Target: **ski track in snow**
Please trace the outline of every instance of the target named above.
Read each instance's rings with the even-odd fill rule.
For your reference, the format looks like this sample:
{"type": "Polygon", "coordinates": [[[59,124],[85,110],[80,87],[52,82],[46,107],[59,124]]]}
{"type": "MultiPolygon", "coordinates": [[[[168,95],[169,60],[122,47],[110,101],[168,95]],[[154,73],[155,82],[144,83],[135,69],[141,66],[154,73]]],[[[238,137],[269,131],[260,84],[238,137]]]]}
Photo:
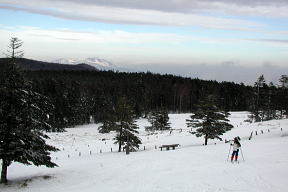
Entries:
{"type": "Polygon", "coordinates": [[[50,133],[49,143],[58,147],[62,151],[52,154],[52,160],[60,166],[51,170],[45,167],[25,166],[14,162],[8,169],[8,178],[11,182],[7,185],[0,185],[0,192],[93,192],[97,191],[104,192],[189,192],[197,191],[204,192],[283,192],[287,190],[287,184],[286,177],[288,169],[288,155],[286,147],[288,146],[288,120],[277,120],[251,124],[243,122],[247,117],[247,112],[235,112],[231,114],[230,121],[236,127],[223,135],[223,141],[209,140],[209,146],[203,146],[204,139],[190,134],[185,121],[191,114],[170,114],[170,120],[173,131],[166,131],[150,134],[144,131],[144,127],[150,124],[145,119],[141,119],[137,122],[140,127],[139,133],[143,143],[138,151],[127,156],[123,153],[116,152],[118,147],[113,140],[115,133],[105,134],[99,134],[97,129],[99,125],[95,124],[81,126],[69,129],[63,133],[50,133]],[[230,143],[224,143],[224,139],[232,139],[236,136],[240,136],[244,158],[239,154],[239,163],[233,163],[227,160],[230,143]],[[177,150],[159,151],[158,145],[177,143],[181,145],[177,150]],[[253,134],[252,140],[248,141],[251,131],[257,131],[258,135],[253,134]]]}

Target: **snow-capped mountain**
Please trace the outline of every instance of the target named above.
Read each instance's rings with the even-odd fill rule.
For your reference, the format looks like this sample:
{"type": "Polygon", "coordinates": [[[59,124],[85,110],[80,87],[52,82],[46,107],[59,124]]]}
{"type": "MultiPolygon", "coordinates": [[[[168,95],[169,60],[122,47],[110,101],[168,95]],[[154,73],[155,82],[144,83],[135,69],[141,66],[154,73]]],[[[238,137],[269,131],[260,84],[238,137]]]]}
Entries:
{"type": "Polygon", "coordinates": [[[60,58],[61,59],[57,59],[50,62],[61,64],[79,64],[78,60],[79,62],[79,60],[74,59],[70,59],[60,58]]]}
{"type": "Polygon", "coordinates": [[[108,61],[107,60],[93,57],[92,58],[88,58],[84,60],[84,63],[88,64],[93,66],[94,65],[98,65],[96,66],[100,65],[105,67],[109,67],[111,68],[116,67],[115,65],[108,61]]]}
{"type": "Polygon", "coordinates": [[[90,57],[92,58],[80,59],[70,59],[62,58],[52,61],[53,63],[66,64],[82,64],[84,63],[94,67],[97,69],[103,69],[105,70],[110,69],[114,69],[118,67],[105,59],[101,59],[96,57],[90,57]]]}

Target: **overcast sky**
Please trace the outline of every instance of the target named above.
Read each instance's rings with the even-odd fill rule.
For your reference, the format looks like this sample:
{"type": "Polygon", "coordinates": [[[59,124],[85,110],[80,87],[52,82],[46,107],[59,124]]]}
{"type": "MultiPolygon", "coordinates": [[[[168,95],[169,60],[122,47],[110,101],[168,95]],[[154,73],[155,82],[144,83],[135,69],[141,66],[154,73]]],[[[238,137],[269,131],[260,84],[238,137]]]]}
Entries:
{"type": "Polygon", "coordinates": [[[263,72],[268,81],[277,81],[279,74],[288,74],[288,0],[0,0],[0,52],[5,51],[9,40],[12,36],[16,36],[24,41],[25,57],[35,59],[49,61],[61,58],[78,58],[97,57],[109,60],[120,67],[154,71],[164,73],[170,73],[192,77],[240,82],[251,83],[263,72]]]}

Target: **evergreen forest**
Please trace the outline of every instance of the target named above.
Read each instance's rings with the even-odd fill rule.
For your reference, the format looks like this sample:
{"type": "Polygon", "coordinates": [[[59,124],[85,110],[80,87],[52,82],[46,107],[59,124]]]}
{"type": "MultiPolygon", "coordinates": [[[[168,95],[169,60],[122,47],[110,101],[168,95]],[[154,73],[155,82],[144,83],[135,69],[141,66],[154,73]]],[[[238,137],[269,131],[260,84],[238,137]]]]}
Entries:
{"type": "Polygon", "coordinates": [[[35,70],[37,71],[26,70],[25,75],[27,79],[32,82],[32,90],[46,96],[50,100],[54,107],[50,112],[49,122],[54,129],[50,131],[60,131],[66,127],[72,127],[93,122],[106,122],[116,110],[119,98],[124,97],[130,102],[137,117],[148,117],[150,112],[160,109],[164,109],[171,113],[181,113],[192,112],[196,110],[201,98],[212,95],[216,98],[218,107],[224,111],[251,111],[251,119],[258,117],[264,121],[264,111],[268,111],[268,119],[277,118],[276,112],[280,110],[282,116],[287,110],[287,76],[283,75],[280,79],[278,87],[272,84],[267,84],[263,76],[255,82],[255,86],[248,86],[241,83],[211,81],[183,77],[166,74],[166,75],[155,74],[150,72],[133,73],[113,71],[61,70],[35,70]]]}

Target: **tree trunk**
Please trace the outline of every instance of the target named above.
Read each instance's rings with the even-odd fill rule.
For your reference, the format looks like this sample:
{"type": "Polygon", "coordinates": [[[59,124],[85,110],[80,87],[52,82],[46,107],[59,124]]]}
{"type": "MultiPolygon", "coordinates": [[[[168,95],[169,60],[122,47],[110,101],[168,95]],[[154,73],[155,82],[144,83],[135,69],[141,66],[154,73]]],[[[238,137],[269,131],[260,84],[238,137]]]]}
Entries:
{"type": "Polygon", "coordinates": [[[182,111],[182,95],[180,95],[179,98],[179,110],[181,114],[182,111]]]}
{"type": "Polygon", "coordinates": [[[205,139],[205,145],[207,145],[208,141],[208,136],[206,134],[205,139]]]}
{"type": "Polygon", "coordinates": [[[119,144],[118,152],[121,152],[122,142],[120,139],[119,144]]]}
{"type": "Polygon", "coordinates": [[[127,139],[126,150],[126,155],[129,155],[130,151],[130,144],[129,135],[127,135],[127,139]]]}
{"type": "Polygon", "coordinates": [[[7,177],[7,173],[8,165],[7,160],[3,159],[2,160],[2,165],[1,178],[0,183],[5,183],[6,184],[8,182],[7,177]]]}
{"type": "Polygon", "coordinates": [[[119,140],[119,145],[118,152],[121,152],[122,142],[121,138],[122,140],[122,124],[120,130],[119,134],[120,142],[119,140]]]}

